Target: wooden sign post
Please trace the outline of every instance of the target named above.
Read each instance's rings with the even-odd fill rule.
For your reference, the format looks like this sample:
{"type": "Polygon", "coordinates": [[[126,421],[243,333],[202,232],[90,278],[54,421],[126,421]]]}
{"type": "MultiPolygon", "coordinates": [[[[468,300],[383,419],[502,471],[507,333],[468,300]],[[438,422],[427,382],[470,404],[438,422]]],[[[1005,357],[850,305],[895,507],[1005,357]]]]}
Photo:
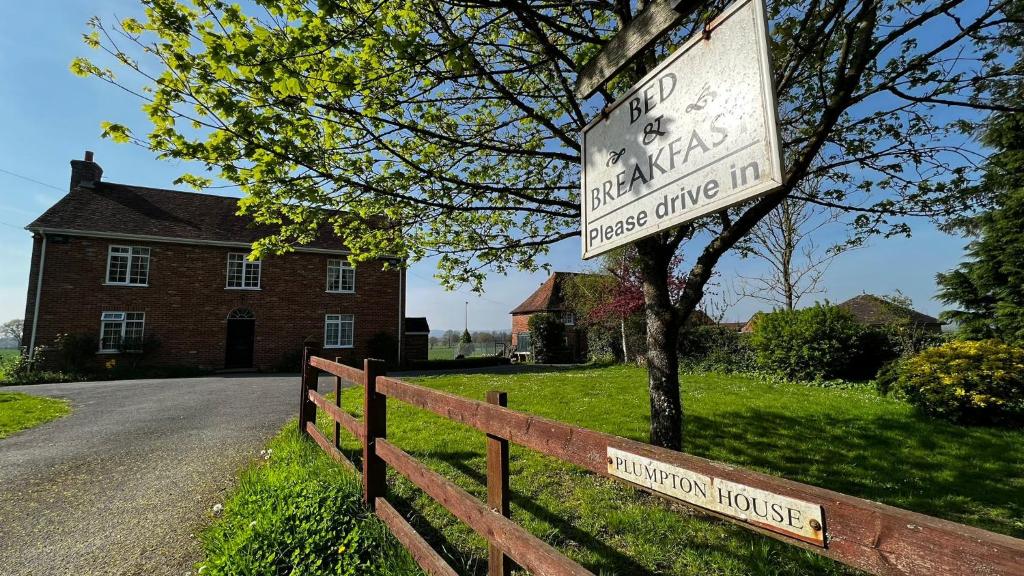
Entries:
{"type": "Polygon", "coordinates": [[[589,60],[578,73],[574,92],[578,98],[585,99],[592,95],[606,82],[625,67],[633,59],[678,24],[680,20],[693,10],[700,2],[696,0],[654,0],[628,24],[606,43],[600,52],[589,60]]]}

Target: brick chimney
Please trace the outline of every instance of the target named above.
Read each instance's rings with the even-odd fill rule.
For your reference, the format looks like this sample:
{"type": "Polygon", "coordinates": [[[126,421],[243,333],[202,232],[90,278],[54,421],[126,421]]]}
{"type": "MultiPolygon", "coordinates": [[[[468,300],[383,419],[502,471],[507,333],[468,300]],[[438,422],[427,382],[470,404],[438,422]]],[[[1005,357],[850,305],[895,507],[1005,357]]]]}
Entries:
{"type": "Polygon", "coordinates": [[[71,160],[71,172],[70,191],[80,188],[91,189],[101,180],[103,170],[97,163],[93,162],[93,151],[85,151],[84,160],[71,160]]]}

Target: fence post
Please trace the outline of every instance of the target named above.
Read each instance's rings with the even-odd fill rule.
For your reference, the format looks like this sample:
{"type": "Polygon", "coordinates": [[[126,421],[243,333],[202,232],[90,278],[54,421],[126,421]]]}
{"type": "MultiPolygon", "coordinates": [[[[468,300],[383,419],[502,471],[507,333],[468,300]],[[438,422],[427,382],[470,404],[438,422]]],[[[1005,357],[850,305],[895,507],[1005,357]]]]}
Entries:
{"type": "MultiPolygon", "coordinates": [[[[335,376],[335,401],[336,405],[340,410],[341,406],[342,380],[340,376],[335,376]]],[[[336,448],[340,450],[341,424],[335,420],[334,429],[334,443],[336,448]]],[[[335,361],[340,364],[342,361],[342,357],[336,357],[335,361]]]]}
{"type": "MultiPolygon", "coordinates": [[[[487,503],[492,510],[506,517],[510,517],[509,498],[509,442],[505,439],[488,433],[487,438],[487,503]]],[[[510,576],[513,562],[496,546],[489,544],[488,576],[510,576]]],[[[486,395],[486,402],[507,408],[507,393],[498,391],[488,391],[486,395]]]]}
{"type": "Polygon", "coordinates": [[[363,489],[365,501],[370,510],[374,510],[376,498],[385,496],[386,491],[386,464],[376,453],[376,438],[386,438],[386,396],[376,393],[376,377],[385,375],[385,361],[374,359],[364,359],[364,415],[363,419],[364,433],[362,466],[363,470],[363,489]]]}
{"type": "Polygon", "coordinates": [[[302,382],[299,409],[299,420],[298,424],[300,434],[307,434],[306,429],[307,422],[315,422],[316,417],[315,412],[316,406],[309,398],[308,391],[312,390],[316,391],[318,387],[319,370],[310,365],[310,359],[318,353],[317,347],[313,346],[305,346],[303,350],[302,382]]]}

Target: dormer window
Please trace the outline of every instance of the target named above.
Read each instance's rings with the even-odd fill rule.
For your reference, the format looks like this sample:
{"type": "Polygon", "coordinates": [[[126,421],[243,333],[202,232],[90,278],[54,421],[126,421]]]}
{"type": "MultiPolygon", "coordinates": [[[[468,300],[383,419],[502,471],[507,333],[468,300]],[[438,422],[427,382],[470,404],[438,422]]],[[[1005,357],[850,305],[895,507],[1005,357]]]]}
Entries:
{"type": "Polygon", "coordinates": [[[134,286],[148,286],[148,279],[150,252],[150,248],[134,246],[122,246],[110,245],[108,251],[108,256],[106,276],[106,284],[134,286]]]}
{"type": "Polygon", "coordinates": [[[347,259],[329,259],[327,269],[327,292],[344,293],[349,293],[354,292],[355,278],[355,270],[347,259]]]}
{"type": "Polygon", "coordinates": [[[245,253],[229,253],[227,263],[227,279],[226,288],[231,289],[245,289],[256,290],[260,289],[261,261],[249,261],[245,253]]]}

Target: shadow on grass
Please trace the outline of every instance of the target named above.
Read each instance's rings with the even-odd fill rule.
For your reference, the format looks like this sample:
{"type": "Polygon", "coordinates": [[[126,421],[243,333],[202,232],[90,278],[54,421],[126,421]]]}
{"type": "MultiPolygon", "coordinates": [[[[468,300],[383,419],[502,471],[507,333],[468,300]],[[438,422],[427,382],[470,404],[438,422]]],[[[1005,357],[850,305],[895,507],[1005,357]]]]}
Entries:
{"type": "Polygon", "coordinates": [[[753,468],[809,484],[1018,537],[1024,537],[1024,455],[1019,434],[992,428],[966,428],[913,416],[846,417],[823,414],[814,418],[788,416],[771,410],[749,409],[719,413],[715,417],[687,416],[685,440],[688,452],[753,468]]]}

